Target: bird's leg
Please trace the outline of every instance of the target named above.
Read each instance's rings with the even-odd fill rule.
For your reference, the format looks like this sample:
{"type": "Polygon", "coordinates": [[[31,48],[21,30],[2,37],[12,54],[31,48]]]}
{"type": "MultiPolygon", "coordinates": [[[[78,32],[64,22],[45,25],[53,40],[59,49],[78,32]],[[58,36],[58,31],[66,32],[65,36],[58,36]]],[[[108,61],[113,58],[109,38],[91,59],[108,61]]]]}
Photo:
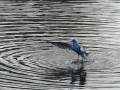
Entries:
{"type": "Polygon", "coordinates": [[[81,63],[83,63],[83,57],[81,55],[82,59],[81,63]]]}
{"type": "Polygon", "coordinates": [[[78,53],[78,58],[77,63],[79,60],[79,55],[78,53]]]}

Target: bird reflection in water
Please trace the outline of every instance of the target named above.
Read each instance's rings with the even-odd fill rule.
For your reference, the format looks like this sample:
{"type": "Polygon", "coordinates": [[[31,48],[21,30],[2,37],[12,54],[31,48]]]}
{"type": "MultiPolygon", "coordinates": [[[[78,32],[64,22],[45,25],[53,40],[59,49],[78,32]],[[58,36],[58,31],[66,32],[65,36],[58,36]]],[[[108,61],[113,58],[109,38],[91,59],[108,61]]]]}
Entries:
{"type": "Polygon", "coordinates": [[[83,85],[84,85],[86,81],[86,76],[87,74],[85,69],[84,71],[84,63],[82,63],[79,69],[75,71],[72,71],[71,82],[71,84],[74,84],[77,80],[79,76],[80,83],[78,84],[83,85]]]}
{"type": "Polygon", "coordinates": [[[63,81],[70,80],[66,77],[69,77],[70,74],[71,78],[70,76],[71,80],[70,84],[75,84],[75,82],[79,81],[80,87],[83,87],[86,81],[86,78],[87,74],[85,69],[84,71],[84,63],[80,63],[82,64],[78,64],[77,70],[71,69],[67,70],[69,69],[64,70],[66,69],[57,68],[59,69],[56,68],[48,71],[49,73],[48,72],[46,77],[43,78],[48,79],[52,80],[50,79],[54,80],[58,80],[63,81]]]}

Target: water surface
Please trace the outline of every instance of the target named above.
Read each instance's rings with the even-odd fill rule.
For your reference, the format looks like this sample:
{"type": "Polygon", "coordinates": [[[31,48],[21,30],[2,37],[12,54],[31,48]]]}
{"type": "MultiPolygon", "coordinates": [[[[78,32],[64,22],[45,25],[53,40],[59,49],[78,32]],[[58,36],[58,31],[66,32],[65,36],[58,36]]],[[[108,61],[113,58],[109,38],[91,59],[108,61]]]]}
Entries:
{"type": "Polygon", "coordinates": [[[119,62],[120,54],[120,1],[116,0],[64,0],[7,0],[3,1],[0,1],[0,17],[1,15],[0,24],[0,82],[0,86],[1,90],[22,90],[20,89],[29,90],[77,90],[81,89],[90,90],[111,90],[115,89],[116,90],[120,88],[120,60],[119,62]],[[60,49],[51,45],[52,44],[45,43],[45,41],[58,41],[69,42],[73,38],[77,40],[79,44],[83,46],[90,54],[87,59],[85,63],[81,64],[71,63],[77,59],[77,54],[72,51],[60,49]]]}

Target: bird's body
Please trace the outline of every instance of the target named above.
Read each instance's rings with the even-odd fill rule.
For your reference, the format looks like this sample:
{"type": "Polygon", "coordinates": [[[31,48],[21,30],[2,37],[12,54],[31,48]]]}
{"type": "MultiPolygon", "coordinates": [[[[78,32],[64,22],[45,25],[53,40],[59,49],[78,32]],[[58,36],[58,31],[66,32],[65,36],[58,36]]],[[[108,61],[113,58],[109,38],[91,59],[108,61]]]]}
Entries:
{"type": "Polygon", "coordinates": [[[77,53],[78,55],[78,59],[79,61],[79,56],[80,54],[82,58],[82,62],[83,62],[83,58],[87,58],[85,57],[89,54],[87,53],[86,53],[85,49],[81,46],[79,45],[75,39],[72,39],[71,43],[72,41],[73,43],[73,44],[62,42],[49,42],[47,43],[52,43],[54,45],[58,46],[60,48],[67,49],[71,49],[77,53]]]}

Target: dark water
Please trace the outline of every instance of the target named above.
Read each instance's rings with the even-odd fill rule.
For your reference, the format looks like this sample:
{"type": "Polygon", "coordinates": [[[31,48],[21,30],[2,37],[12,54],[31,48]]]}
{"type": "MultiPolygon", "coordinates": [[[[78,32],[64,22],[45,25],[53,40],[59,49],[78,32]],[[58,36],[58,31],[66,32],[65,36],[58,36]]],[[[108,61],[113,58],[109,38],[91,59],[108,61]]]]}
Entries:
{"type": "Polygon", "coordinates": [[[22,90],[20,89],[29,90],[77,90],[81,89],[88,90],[115,90],[120,89],[120,59],[119,61],[120,55],[120,0],[6,0],[4,1],[0,1],[0,90],[22,90]],[[81,64],[75,64],[71,62],[77,59],[77,54],[72,51],[60,49],[49,44],[43,41],[61,41],[68,42],[73,38],[77,40],[79,44],[81,44],[90,54],[87,59],[85,63],[81,64]]]}

